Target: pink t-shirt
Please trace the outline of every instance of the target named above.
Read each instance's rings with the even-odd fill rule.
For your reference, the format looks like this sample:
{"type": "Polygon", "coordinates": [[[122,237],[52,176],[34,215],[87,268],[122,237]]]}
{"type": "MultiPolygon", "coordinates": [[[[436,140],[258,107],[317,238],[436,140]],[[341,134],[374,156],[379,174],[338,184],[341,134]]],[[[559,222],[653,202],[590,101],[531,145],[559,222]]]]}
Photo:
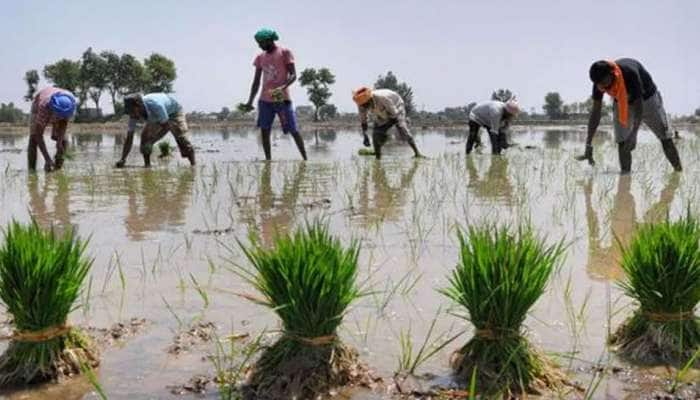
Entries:
{"type": "MultiPolygon", "coordinates": [[[[263,85],[260,100],[270,102],[274,102],[271,94],[271,90],[284,85],[287,81],[287,75],[288,71],[287,66],[294,63],[294,57],[290,50],[278,45],[271,53],[263,52],[256,57],[253,64],[257,68],[261,68],[263,85]]],[[[284,89],[284,100],[290,100],[288,89],[284,89]]]]}

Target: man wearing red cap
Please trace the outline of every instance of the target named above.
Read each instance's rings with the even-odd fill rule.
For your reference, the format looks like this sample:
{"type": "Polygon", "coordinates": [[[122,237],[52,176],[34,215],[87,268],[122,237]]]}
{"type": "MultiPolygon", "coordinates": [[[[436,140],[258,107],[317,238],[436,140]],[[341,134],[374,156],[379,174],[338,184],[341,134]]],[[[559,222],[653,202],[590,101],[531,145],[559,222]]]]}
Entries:
{"type": "Polygon", "coordinates": [[[32,171],[36,169],[37,153],[37,147],[45,160],[44,170],[48,172],[63,167],[63,157],[67,143],[65,138],[68,122],[75,112],[76,108],[76,101],[74,95],[67,90],[55,87],[47,87],[37,93],[32,103],[30,115],[30,136],[28,148],[28,168],[32,171]],[[56,142],[55,162],[49,155],[43,135],[48,124],[52,126],[51,138],[56,142]]]}
{"type": "Polygon", "coordinates": [[[388,89],[379,89],[373,90],[367,87],[361,87],[353,92],[353,100],[358,106],[358,112],[360,116],[362,132],[364,137],[364,146],[370,146],[370,142],[366,132],[368,129],[368,117],[371,113],[373,119],[372,142],[374,146],[376,160],[381,158],[381,149],[388,139],[388,130],[396,125],[399,138],[405,141],[410,145],[414,152],[416,158],[422,157],[408,128],[404,102],[400,95],[395,92],[388,89]]]}

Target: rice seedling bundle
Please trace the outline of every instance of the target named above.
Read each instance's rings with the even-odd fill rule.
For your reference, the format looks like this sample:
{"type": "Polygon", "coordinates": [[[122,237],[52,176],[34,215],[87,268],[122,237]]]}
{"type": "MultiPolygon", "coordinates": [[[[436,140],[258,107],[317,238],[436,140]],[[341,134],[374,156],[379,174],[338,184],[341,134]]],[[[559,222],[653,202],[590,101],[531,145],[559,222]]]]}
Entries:
{"type": "Polygon", "coordinates": [[[158,146],[160,153],[158,157],[161,158],[165,158],[170,156],[172,152],[172,148],[169,142],[165,141],[161,141],[158,145],[158,146]]]}
{"type": "Polygon", "coordinates": [[[460,260],[449,279],[450,284],[441,292],[466,310],[469,314],[462,316],[474,325],[475,333],[468,343],[453,354],[452,364],[456,378],[461,383],[469,383],[474,375],[479,392],[510,394],[536,392],[542,389],[556,387],[564,381],[551,364],[532,347],[524,335],[523,324],[529,310],[544,292],[552,272],[556,269],[563,254],[563,243],[548,246],[527,227],[514,231],[508,228],[490,225],[483,227],[469,227],[466,233],[459,229],[460,260]]]}
{"type": "Polygon", "coordinates": [[[357,284],[357,267],[360,245],[355,240],[347,247],[329,233],[327,226],[317,221],[299,229],[295,233],[276,237],[272,248],[265,248],[255,238],[250,246],[239,244],[252,265],[252,269],[236,268],[237,273],[251,284],[263,296],[257,302],[272,309],[280,318],[282,325],[281,337],[270,347],[263,352],[256,363],[247,388],[253,398],[314,398],[333,387],[347,385],[362,375],[363,366],[358,363],[356,351],[344,345],[337,336],[337,331],[350,304],[362,294],[357,284]]]}
{"type": "Polygon", "coordinates": [[[623,248],[621,266],[625,275],[620,284],[626,295],[635,300],[638,305],[632,316],[621,325],[610,340],[616,345],[620,355],[634,361],[645,363],[683,363],[690,359],[700,346],[700,323],[694,311],[700,301],[700,224],[689,212],[685,217],[675,222],[667,221],[656,224],[646,224],[641,226],[627,247],[623,248]]]}
{"type": "Polygon", "coordinates": [[[25,225],[12,221],[4,232],[4,242],[0,250],[0,297],[7,311],[12,317],[15,333],[3,339],[9,340],[8,347],[0,357],[0,386],[32,383],[58,379],[63,376],[78,374],[82,367],[99,365],[98,355],[90,340],[76,328],[68,325],[67,318],[79,296],[82,284],[93,262],[85,257],[86,242],[79,239],[72,230],[60,236],[53,230],[45,231],[34,222],[25,225]]]}

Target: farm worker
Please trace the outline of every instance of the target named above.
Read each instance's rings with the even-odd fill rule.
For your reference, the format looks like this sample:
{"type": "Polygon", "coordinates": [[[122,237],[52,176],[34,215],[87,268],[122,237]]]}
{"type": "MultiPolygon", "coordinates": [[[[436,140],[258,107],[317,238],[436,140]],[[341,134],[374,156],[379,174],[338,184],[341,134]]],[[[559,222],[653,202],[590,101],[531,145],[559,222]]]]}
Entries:
{"type": "Polygon", "coordinates": [[[372,137],[376,159],[381,159],[381,149],[388,139],[388,130],[396,125],[398,133],[400,139],[407,142],[413,150],[415,158],[422,157],[408,128],[404,101],[398,93],[388,89],[371,89],[367,87],[361,87],[353,92],[353,100],[357,105],[361,123],[361,127],[365,146],[370,146],[370,141],[367,135],[369,114],[371,114],[373,122],[372,137]]]}
{"type": "Polygon", "coordinates": [[[76,100],[73,94],[67,90],[56,87],[47,87],[38,92],[34,98],[31,108],[30,117],[30,137],[28,147],[28,168],[32,171],[36,169],[37,153],[38,147],[45,161],[44,168],[46,172],[62,168],[65,150],[67,143],[65,136],[68,122],[75,112],[76,108],[76,100]],[[51,137],[56,143],[55,161],[52,160],[47,150],[43,135],[46,128],[50,123],[52,127],[51,137]]]}
{"type": "Polygon", "coordinates": [[[243,106],[245,112],[254,109],[252,105],[260,88],[261,77],[263,82],[258,105],[258,114],[257,125],[261,130],[263,148],[266,160],[271,160],[271,131],[275,116],[279,116],[282,129],[285,134],[291,134],[303,159],[307,159],[304,142],[297,127],[296,117],[288,89],[297,79],[294,56],[290,50],[274,43],[280,38],[274,30],[267,28],[262,28],[253,35],[259,47],[263,50],[254,60],[255,73],[248,102],[243,106]]]}
{"type": "Polygon", "coordinates": [[[576,159],[587,160],[593,166],[592,142],[601,118],[602,100],[605,92],[613,98],[613,119],[615,139],[618,144],[619,163],[623,174],[629,173],[631,169],[632,157],[631,153],[637,142],[637,136],[641,121],[645,123],[661,142],[665,156],[677,172],[682,170],[681,162],[675,145],[672,139],[673,133],[669,126],[661,95],[648,71],[636,60],[628,58],[624,58],[614,61],[597,61],[590,66],[589,75],[593,85],[592,92],[593,108],[589,119],[585,153],[576,159]]]}
{"type": "Polygon", "coordinates": [[[145,168],[151,167],[150,158],[154,144],[161,139],[169,132],[173,134],[182,157],[187,158],[191,165],[195,165],[195,154],[194,149],[187,137],[188,128],[185,116],[181,106],[171,95],[164,93],[153,93],[145,95],[135,94],[128,95],[124,99],[124,109],[129,118],[127,133],[127,137],[123,146],[122,157],[116,164],[117,169],[125,166],[126,160],[132,147],[134,134],[139,121],[146,121],[141,134],[140,150],[143,156],[145,168]]]}
{"type": "Polygon", "coordinates": [[[482,126],[488,131],[492,150],[492,154],[501,154],[501,151],[508,147],[507,138],[507,131],[512,121],[520,113],[520,107],[514,98],[505,102],[495,100],[483,102],[473,107],[469,115],[469,133],[466,145],[466,154],[470,154],[475,144],[480,143],[479,131],[482,126]]]}

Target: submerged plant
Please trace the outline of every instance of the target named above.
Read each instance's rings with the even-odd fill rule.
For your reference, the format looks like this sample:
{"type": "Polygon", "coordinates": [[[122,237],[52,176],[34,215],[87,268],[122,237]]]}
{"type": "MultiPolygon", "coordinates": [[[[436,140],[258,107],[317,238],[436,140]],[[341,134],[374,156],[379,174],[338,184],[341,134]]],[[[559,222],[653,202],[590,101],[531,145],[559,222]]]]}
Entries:
{"type": "Polygon", "coordinates": [[[99,364],[97,352],[87,337],[67,323],[68,314],[74,309],[84,280],[93,262],[84,256],[87,243],[78,238],[72,230],[60,236],[53,229],[46,231],[33,222],[27,226],[13,221],[5,230],[5,241],[0,250],[0,297],[13,321],[15,331],[6,350],[0,357],[0,386],[41,382],[79,373],[84,366],[94,367],[99,364]]]}
{"type": "Polygon", "coordinates": [[[333,387],[348,384],[357,374],[358,363],[356,351],[342,344],[337,335],[337,331],[350,304],[361,295],[357,282],[357,267],[360,245],[355,240],[347,247],[330,234],[326,225],[317,221],[299,229],[295,233],[276,237],[272,248],[265,248],[257,239],[248,247],[238,242],[254,269],[237,268],[237,273],[254,286],[263,297],[256,302],[272,309],[282,321],[282,335],[277,342],[263,352],[255,367],[247,387],[254,398],[311,398],[333,387]]]}
{"type": "Polygon", "coordinates": [[[633,314],[613,335],[611,342],[617,346],[621,355],[637,362],[650,363],[683,363],[692,357],[700,347],[700,322],[694,312],[700,300],[700,223],[689,213],[677,222],[666,221],[658,224],[646,224],[641,226],[629,245],[623,249],[622,266],[625,276],[620,284],[626,295],[637,301],[638,307],[633,314]]]}
{"type": "Polygon", "coordinates": [[[516,233],[505,227],[488,226],[484,227],[470,227],[466,233],[458,231],[460,247],[460,260],[450,278],[450,285],[440,291],[469,312],[464,317],[475,326],[475,334],[469,342],[454,354],[452,362],[456,378],[463,383],[467,384],[475,373],[478,388],[488,393],[525,393],[541,387],[556,387],[561,379],[549,362],[533,349],[524,336],[523,324],[529,310],[544,292],[550,277],[563,255],[563,243],[548,246],[528,228],[521,228],[516,233]]]}

